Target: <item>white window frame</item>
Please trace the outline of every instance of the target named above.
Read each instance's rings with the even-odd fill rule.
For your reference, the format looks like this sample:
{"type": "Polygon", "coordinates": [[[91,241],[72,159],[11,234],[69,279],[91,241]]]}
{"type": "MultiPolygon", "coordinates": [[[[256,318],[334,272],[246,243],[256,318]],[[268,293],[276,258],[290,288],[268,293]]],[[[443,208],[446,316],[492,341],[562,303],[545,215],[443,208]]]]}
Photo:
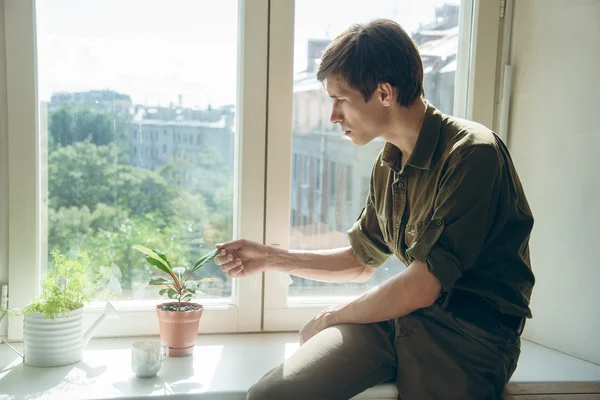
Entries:
{"type": "MultiPolygon", "coordinates": [[[[266,213],[265,243],[285,248],[289,246],[290,179],[288,174],[291,163],[292,127],[292,112],[295,6],[295,1],[273,0],[271,4],[270,31],[278,34],[270,36],[268,126],[268,132],[275,133],[268,136],[267,159],[266,213]]],[[[462,0],[459,27],[461,33],[458,52],[454,115],[475,120],[492,128],[494,112],[494,99],[496,79],[496,60],[500,15],[500,3],[477,0],[462,0]]],[[[270,271],[265,273],[264,290],[263,331],[278,331],[297,330],[327,306],[352,299],[348,297],[314,297],[301,302],[288,302],[288,289],[291,279],[288,274],[270,271]]]]}
{"type": "MultiPolygon", "coordinates": [[[[3,241],[8,257],[9,308],[20,309],[40,294],[42,255],[47,253],[40,245],[40,221],[47,199],[42,197],[40,162],[40,147],[38,119],[37,73],[35,19],[35,0],[0,0],[4,13],[6,52],[0,56],[0,61],[6,61],[6,76],[0,76],[6,85],[6,110],[1,114],[2,144],[7,144],[7,158],[2,160],[2,171],[8,171],[7,181],[3,180],[2,193],[8,201],[8,218],[7,231],[3,241]]],[[[266,130],[269,0],[238,0],[238,66],[237,127],[235,178],[236,186],[234,190],[237,208],[234,212],[234,236],[264,242],[264,191],[265,181],[266,130]]],[[[233,302],[197,298],[206,307],[199,328],[200,333],[260,331],[261,326],[262,275],[234,281],[233,302]]],[[[105,320],[96,333],[96,337],[111,336],[158,335],[158,326],[155,310],[156,301],[115,303],[122,318],[115,321],[105,320]]],[[[7,336],[13,340],[22,340],[22,317],[10,317],[7,336]]],[[[84,319],[89,324],[101,311],[101,305],[85,306],[84,319]]]]}

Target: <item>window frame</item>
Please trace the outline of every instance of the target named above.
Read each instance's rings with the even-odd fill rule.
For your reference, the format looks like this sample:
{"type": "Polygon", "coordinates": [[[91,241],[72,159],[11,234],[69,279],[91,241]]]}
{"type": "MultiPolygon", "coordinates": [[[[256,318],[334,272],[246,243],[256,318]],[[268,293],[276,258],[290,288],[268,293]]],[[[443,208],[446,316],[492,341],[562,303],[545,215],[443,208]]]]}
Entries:
{"type": "MultiPolygon", "coordinates": [[[[291,167],[294,36],[294,0],[238,0],[238,64],[237,131],[244,133],[236,138],[236,217],[235,236],[284,248],[288,248],[290,217],[290,175],[291,167]]],[[[2,196],[0,238],[2,246],[0,261],[0,281],[9,280],[9,307],[21,308],[39,293],[42,259],[40,255],[48,252],[40,247],[40,219],[46,199],[41,199],[39,145],[37,107],[34,0],[0,0],[2,30],[5,34],[5,42],[0,45],[0,99],[0,140],[2,152],[0,190],[2,196]]],[[[198,299],[207,306],[199,329],[200,333],[221,332],[284,331],[298,329],[326,306],[351,299],[347,297],[310,298],[304,303],[288,303],[287,293],[291,278],[287,274],[270,271],[263,274],[236,280],[233,304],[198,299]]],[[[454,100],[456,116],[475,120],[491,127],[493,122],[500,21],[500,7],[497,3],[478,0],[463,0],[461,4],[459,52],[454,100]]],[[[121,336],[158,334],[158,326],[152,302],[140,302],[119,309],[125,324],[105,321],[95,336],[121,336]]],[[[8,332],[9,339],[22,339],[22,318],[11,316],[8,332]]],[[[87,324],[101,312],[100,307],[86,307],[85,318],[87,324]]]]}
{"type": "MultiPolygon", "coordinates": [[[[6,75],[0,77],[6,85],[6,126],[2,121],[2,143],[6,145],[7,158],[2,159],[2,170],[8,172],[1,191],[8,203],[6,234],[3,238],[3,253],[7,261],[3,270],[8,269],[9,308],[20,309],[40,294],[41,272],[48,249],[42,248],[42,226],[40,222],[45,213],[46,197],[42,198],[46,171],[42,171],[45,143],[38,131],[46,129],[44,116],[39,117],[37,89],[37,77],[35,0],[2,0],[0,4],[4,12],[5,52],[1,56],[6,64],[6,75]]],[[[255,190],[265,186],[265,173],[268,49],[269,0],[238,0],[238,81],[236,131],[235,162],[234,191],[236,208],[234,212],[234,236],[262,242],[264,222],[264,190],[255,190]]],[[[206,307],[199,328],[199,333],[260,331],[261,325],[261,309],[262,275],[235,281],[232,302],[194,298],[206,307]]],[[[159,334],[155,309],[156,301],[114,303],[120,315],[120,320],[105,320],[96,332],[95,337],[149,335],[159,334]]],[[[22,317],[10,317],[8,325],[8,338],[14,340],[22,340],[22,317]]],[[[84,308],[84,323],[89,324],[101,313],[104,304],[93,304],[84,308]]]]}
{"type": "MultiPolygon", "coordinates": [[[[270,30],[278,34],[270,37],[268,127],[268,132],[277,132],[268,136],[267,161],[265,243],[287,249],[289,245],[289,225],[281,221],[289,221],[291,185],[285,166],[291,164],[292,150],[292,118],[295,1],[274,1],[271,6],[270,30]]],[[[492,128],[493,123],[496,64],[496,55],[498,48],[498,30],[500,18],[500,7],[497,3],[478,0],[461,0],[459,23],[459,41],[454,103],[454,115],[483,123],[492,128]]],[[[307,299],[288,299],[288,287],[293,279],[286,273],[266,271],[264,282],[263,331],[298,330],[318,313],[330,305],[351,300],[357,296],[314,297],[307,299]]]]}

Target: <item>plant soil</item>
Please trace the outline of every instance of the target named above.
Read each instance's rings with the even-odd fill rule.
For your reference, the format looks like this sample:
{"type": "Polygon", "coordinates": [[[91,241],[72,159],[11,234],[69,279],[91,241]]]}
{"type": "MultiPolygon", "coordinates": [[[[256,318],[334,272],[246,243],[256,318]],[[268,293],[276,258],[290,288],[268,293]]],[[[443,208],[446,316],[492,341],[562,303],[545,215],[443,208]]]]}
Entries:
{"type": "MultiPolygon", "coordinates": [[[[177,303],[171,303],[160,306],[161,311],[171,311],[176,312],[178,311],[177,307],[177,303]]],[[[182,305],[179,310],[179,312],[191,311],[198,310],[202,309],[202,307],[197,305],[182,305]]]]}

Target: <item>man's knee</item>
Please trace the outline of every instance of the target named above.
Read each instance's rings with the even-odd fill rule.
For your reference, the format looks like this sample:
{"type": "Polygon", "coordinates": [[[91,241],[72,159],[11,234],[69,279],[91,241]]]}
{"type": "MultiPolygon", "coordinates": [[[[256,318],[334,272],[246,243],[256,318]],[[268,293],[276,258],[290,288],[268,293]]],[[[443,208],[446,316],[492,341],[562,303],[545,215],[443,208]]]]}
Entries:
{"type": "Polygon", "coordinates": [[[283,366],[280,365],[269,372],[249,388],[246,399],[249,400],[301,400],[314,399],[320,397],[314,393],[314,389],[311,385],[307,385],[305,381],[301,381],[294,379],[283,379],[283,366]]]}
{"type": "Polygon", "coordinates": [[[263,378],[250,387],[247,394],[246,400],[265,400],[286,399],[290,399],[292,398],[285,393],[286,389],[282,384],[282,382],[274,381],[267,379],[263,378]]]}

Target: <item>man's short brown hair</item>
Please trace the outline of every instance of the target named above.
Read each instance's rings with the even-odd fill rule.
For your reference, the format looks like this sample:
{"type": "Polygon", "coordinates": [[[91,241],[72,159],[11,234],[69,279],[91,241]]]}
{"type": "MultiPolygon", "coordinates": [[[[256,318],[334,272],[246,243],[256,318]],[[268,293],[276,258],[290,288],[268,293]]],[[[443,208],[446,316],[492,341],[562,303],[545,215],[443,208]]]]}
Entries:
{"type": "Polygon", "coordinates": [[[321,59],[317,75],[318,80],[322,82],[333,74],[339,74],[351,88],[360,91],[367,102],[380,83],[388,83],[399,90],[397,102],[402,106],[406,107],[423,95],[423,64],[417,46],[406,32],[396,22],[385,19],[376,19],[367,24],[354,24],[335,39],[325,50],[321,59]]]}

